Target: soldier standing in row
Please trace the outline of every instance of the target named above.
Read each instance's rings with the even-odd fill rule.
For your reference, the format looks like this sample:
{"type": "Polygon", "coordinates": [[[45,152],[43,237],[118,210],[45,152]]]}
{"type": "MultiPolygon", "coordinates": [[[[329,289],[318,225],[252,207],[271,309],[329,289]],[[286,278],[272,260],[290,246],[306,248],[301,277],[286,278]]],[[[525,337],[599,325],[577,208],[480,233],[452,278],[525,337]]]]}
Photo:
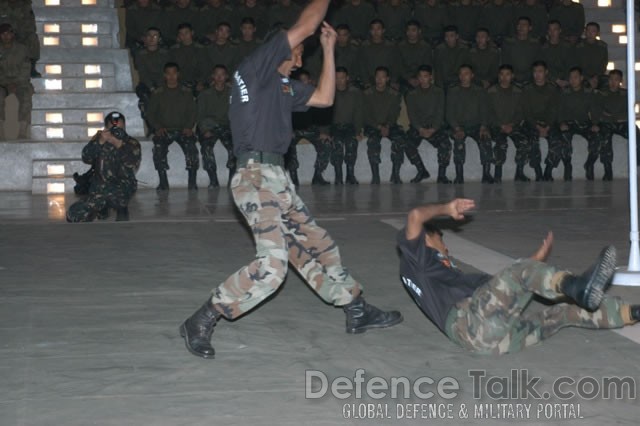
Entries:
{"type": "Polygon", "coordinates": [[[19,103],[18,114],[18,124],[19,128],[18,139],[27,139],[29,136],[29,129],[31,118],[33,88],[30,81],[31,75],[30,71],[31,67],[29,55],[26,47],[22,44],[15,41],[15,34],[11,24],[2,24],[0,27],[0,140],[4,140],[5,102],[7,95],[14,94],[17,98],[19,103]]]}
{"type": "Polygon", "coordinates": [[[214,67],[212,71],[212,84],[197,97],[197,106],[198,112],[197,116],[198,130],[203,165],[203,169],[208,173],[210,181],[209,188],[214,188],[219,186],[217,175],[217,167],[214,152],[215,143],[219,140],[227,151],[228,157],[226,166],[229,170],[229,183],[235,171],[235,160],[228,116],[230,89],[228,85],[228,70],[224,65],[220,64],[214,67]]]}
{"type": "Polygon", "coordinates": [[[462,65],[459,69],[459,78],[460,84],[450,89],[447,95],[446,106],[446,118],[451,131],[451,135],[454,141],[453,146],[453,156],[456,172],[455,184],[464,184],[464,174],[463,169],[466,158],[466,147],[465,143],[467,136],[475,140],[479,149],[482,168],[482,183],[494,183],[490,171],[491,164],[493,158],[490,135],[487,125],[486,102],[486,91],[473,83],[474,74],[470,65],[462,65]]]}
{"type": "Polygon", "coordinates": [[[147,115],[148,120],[154,130],[153,141],[153,162],[159,176],[158,190],[169,190],[169,185],[166,171],[170,168],[167,159],[169,145],[176,141],[184,152],[188,174],[188,189],[197,189],[196,180],[196,175],[199,164],[199,159],[195,136],[193,130],[196,122],[197,106],[190,89],[180,85],[180,67],[175,63],[168,63],[163,66],[165,85],[154,92],[150,99],[147,115]]]}
{"type": "Polygon", "coordinates": [[[395,184],[401,184],[399,172],[404,159],[404,133],[402,129],[397,123],[401,106],[401,97],[399,93],[389,86],[389,70],[384,67],[378,67],[375,72],[375,86],[366,90],[364,94],[364,133],[367,138],[367,152],[372,172],[372,184],[380,184],[379,167],[381,160],[381,140],[384,136],[391,141],[391,155],[392,167],[391,182],[395,184]]]}
{"type": "Polygon", "coordinates": [[[498,83],[488,90],[490,132],[495,144],[493,151],[495,164],[494,177],[494,182],[502,182],[502,167],[505,162],[508,144],[507,138],[511,138],[516,150],[515,160],[516,166],[515,181],[529,182],[524,173],[524,167],[529,159],[531,149],[527,136],[523,130],[522,125],[524,118],[522,99],[522,90],[512,85],[513,75],[513,70],[511,66],[506,64],[499,67],[498,83]]]}
{"type": "Polygon", "coordinates": [[[444,90],[432,84],[433,69],[427,65],[421,65],[417,73],[418,87],[406,94],[405,99],[411,127],[407,133],[407,142],[405,148],[406,155],[411,163],[416,166],[418,172],[416,176],[411,182],[417,183],[429,176],[417,149],[423,140],[427,140],[437,151],[439,169],[437,183],[451,183],[445,174],[451,158],[451,143],[447,133],[444,128],[445,124],[444,116],[445,104],[444,90]]]}
{"type": "Polygon", "coordinates": [[[335,170],[335,184],[339,185],[343,183],[342,163],[346,163],[346,176],[345,183],[350,184],[358,184],[354,171],[357,157],[358,141],[364,139],[362,132],[362,111],[363,105],[362,92],[350,84],[349,71],[343,67],[336,67],[336,90],[333,111],[333,118],[331,128],[332,145],[331,162],[335,170]]]}
{"type": "Polygon", "coordinates": [[[128,204],[130,199],[137,189],[137,181],[135,176],[141,160],[140,142],[126,134],[125,116],[117,112],[110,112],[105,119],[105,129],[98,132],[82,150],[82,159],[84,163],[92,165],[94,169],[94,175],[91,181],[87,198],[71,205],[67,213],[67,222],[88,222],[92,221],[101,214],[108,213],[109,208],[117,209],[117,221],[129,221],[128,204]]]}

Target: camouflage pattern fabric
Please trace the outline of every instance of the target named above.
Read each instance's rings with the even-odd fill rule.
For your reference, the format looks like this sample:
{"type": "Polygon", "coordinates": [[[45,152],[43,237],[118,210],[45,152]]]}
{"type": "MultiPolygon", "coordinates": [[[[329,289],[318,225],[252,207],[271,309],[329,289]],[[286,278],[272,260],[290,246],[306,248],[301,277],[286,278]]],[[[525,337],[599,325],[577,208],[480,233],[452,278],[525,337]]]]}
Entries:
{"type": "Polygon", "coordinates": [[[180,131],[167,131],[167,135],[162,137],[156,136],[152,138],[154,145],[152,150],[155,169],[159,171],[165,171],[169,169],[167,158],[169,145],[176,141],[181,148],[185,156],[186,166],[186,170],[197,170],[199,167],[199,156],[196,144],[197,139],[195,135],[191,136],[186,136],[180,131]]]}
{"type": "Polygon", "coordinates": [[[515,157],[515,163],[518,165],[525,165],[529,159],[531,151],[531,147],[529,139],[523,128],[518,125],[514,125],[511,133],[509,134],[503,133],[499,126],[493,126],[489,129],[494,142],[493,153],[495,165],[501,165],[505,164],[508,145],[508,139],[509,137],[512,141],[516,150],[515,157]]]}
{"type": "MultiPolygon", "coordinates": [[[[392,124],[389,130],[389,134],[388,138],[391,142],[391,161],[393,164],[400,165],[404,162],[405,140],[405,133],[400,126],[396,124],[392,124]]],[[[371,164],[381,164],[381,142],[382,136],[380,130],[371,126],[365,126],[364,131],[365,136],[367,136],[367,154],[371,164]]]]}
{"type": "Polygon", "coordinates": [[[445,330],[448,337],[463,348],[478,353],[495,355],[518,351],[526,347],[534,345],[554,334],[562,328],[571,326],[586,328],[619,328],[625,324],[621,314],[622,301],[617,298],[606,296],[597,311],[589,312],[575,305],[563,303],[556,304],[537,312],[529,312],[525,310],[535,294],[550,300],[555,300],[563,296],[555,290],[554,280],[558,280],[561,275],[556,268],[547,264],[529,259],[522,259],[496,275],[486,284],[475,291],[473,295],[459,302],[449,313],[445,330]]]}
{"type": "MultiPolygon", "coordinates": [[[[532,125],[527,122],[526,121],[522,128],[523,132],[527,136],[529,145],[529,163],[531,167],[541,165],[542,161],[542,156],[540,148],[540,135],[536,127],[532,125]]],[[[547,140],[548,146],[552,145],[550,141],[553,138],[559,137],[558,132],[556,131],[554,126],[551,126],[547,140]]]]}
{"type": "Polygon", "coordinates": [[[232,141],[231,130],[229,126],[217,125],[210,128],[201,129],[199,137],[200,145],[200,149],[202,157],[203,169],[210,172],[215,172],[217,168],[214,150],[215,143],[219,139],[226,150],[227,150],[228,156],[226,167],[231,170],[235,169],[236,160],[233,151],[233,145],[232,141]],[[207,138],[204,135],[205,130],[211,132],[212,136],[207,138]]]}
{"type": "Polygon", "coordinates": [[[361,292],[362,286],[352,278],[347,269],[342,266],[339,249],[326,230],[320,227],[296,192],[295,187],[289,176],[282,167],[251,162],[238,170],[231,181],[231,188],[235,203],[245,218],[253,234],[256,246],[256,257],[250,264],[240,269],[219,286],[213,290],[212,302],[217,311],[228,319],[235,319],[249,311],[275,292],[285,279],[289,263],[295,268],[309,285],[325,302],[340,306],[350,303],[361,292]]]}
{"type": "Polygon", "coordinates": [[[415,128],[411,127],[407,133],[407,143],[405,147],[406,154],[411,164],[415,165],[420,164],[421,160],[418,149],[423,140],[427,140],[433,147],[437,149],[437,153],[438,165],[445,167],[449,165],[451,160],[452,144],[446,131],[440,129],[435,132],[430,139],[423,138],[415,128]]]}
{"type": "Polygon", "coordinates": [[[465,141],[467,137],[472,138],[478,145],[480,156],[481,165],[490,164],[493,162],[493,155],[490,137],[480,137],[480,125],[476,125],[474,126],[462,126],[466,137],[460,140],[456,139],[452,129],[451,136],[453,140],[453,156],[455,164],[464,164],[466,160],[466,146],[465,141]]]}
{"type": "Polygon", "coordinates": [[[313,167],[321,172],[327,168],[330,158],[332,145],[331,140],[322,137],[319,128],[313,127],[314,128],[303,130],[295,130],[289,149],[285,156],[285,168],[288,170],[297,170],[299,167],[299,163],[297,157],[297,144],[304,139],[312,143],[316,151],[316,160],[313,167]]]}
{"type": "Polygon", "coordinates": [[[583,136],[588,142],[588,155],[595,160],[598,158],[600,150],[600,140],[597,134],[591,131],[592,124],[589,122],[570,121],[566,123],[570,128],[565,131],[557,130],[559,137],[551,137],[551,141],[549,145],[549,151],[545,162],[555,167],[559,164],[560,160],[565,161],[571,161],[572,153],[572,137],[577,134],[583,136]]]}
{"type": "MultiPolygon", "coordinates": [[[[600,129],[598,133],[600,140],[600,160],[603,164],[608,163],[612,163],[613,157],[612,139],[614,134],[617,134],[628,140],[628,122],[617,122],[613,123],[609,122],[600,122],[598,125],[600,129]]],[[[640,131],[636,125],[636,130],[637,140],[640,140],[640,131]]]]}
{"type": "Polygon", "coordinates": [[[330,160],[332,165],[337,168],[342,166],[343,162],[349,166],[354,166],[357,159],[358,141],[356,137],[356,130],[353,124],[333,124],[331,128],[332,144],[330,160]]]}

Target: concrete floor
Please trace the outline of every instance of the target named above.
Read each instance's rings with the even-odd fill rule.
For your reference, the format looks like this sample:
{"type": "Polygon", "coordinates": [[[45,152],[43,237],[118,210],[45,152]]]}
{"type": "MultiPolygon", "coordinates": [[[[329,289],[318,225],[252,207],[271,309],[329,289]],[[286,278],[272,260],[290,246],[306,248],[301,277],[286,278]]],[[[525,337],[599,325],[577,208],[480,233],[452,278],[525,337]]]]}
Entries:
{"type": "MultiPolygon", "coordinates": [[[[131,203],[131,223],[116,223],[111,219],[93,224],[65,224],[64,209],[75,200],[73,196],[33,196],[27,193],[0,193],[0,425],[228,425],[473,424],[492,425],[519,422],[534,425],[637,425],[640,405],[635,397],[618,400],[575,398],[567,401],[523,399],[475,400],[469,370],[486,370],[487,376],[509,377],[512,369],[528,369],[528,375],[542,378],[538,390],[550,391],[552,382],[563,375],[576,381],[589,375],[599,381],[610,376],[631,377],[636,389],[640,374],[636,327],[625,328],[628,338],[614,332],[566,329],[545,343],[516,354],[496,358],[471,354],[453,345],[419,311],[399,282],[395,235],[406,211],[414,205],[462,196],[475,198],[480,206],[466,225],[456,227],[451,249],[472,247],[478,254],[459,257],[467,268],[487,269],[479,259],[495,254],[516,257],[531,255],[549,228],[556,233],[556,246],[550,262],[578,271],[588,265],[604,244],[614,243],[619,250],[619,264],[627,264],[628,250],[627,182],[620,180],[612,183],[594,182],[445,186],[432,183],[349,187],[301,187],[300,194],[340,246],[345,265],[365,284],[367,300],[380,307],[401,309],[406,320],[398,327],[353,336],[345,334],[343,312],[323,303],[291,272],[278,295],[248,316],[232,323],[222,320],[212,337],[218,358],[204,361],[187,353],[177,326],[204,302],[210,289],[253,257],[252,239],[238,218],[226,189],[193,193],[178,189],[160,197],[155,191],[140,191],[131,203]],[[366,377],[406,377],[411,381],[427,376],[436,382],[447,375],[456,379],[462,388],[454,399],[430,398],[339,399],[328,394],[320,399],[305,399],[305,370],[321,370],[331,379],[339,376],[354,377],[357,369],[366,369],[366,377]],[[501,404],[531,404],[531,414],[515,420],[496,418],[501,404]],[[378,405],[386,419],[344,418],[355,407],[356,414],[369,403],[378,405]],[[444,408],[436,404],[450,404],[452,418],[429,418],[428,408],[444,408]],[[417,419],[407,419],[406,404],[431,404],[417,419]],[[474,411],[482,403],[492,404],[494,418],[479,418],[474,411]],[[579,410],[580,419],[572,420],[554,403],[573,404],[563,409],[579,410]],[[545,416],[544,410],[560,409],[559,415],[545,416]],[[469,409],[469,419],[460,417],[461,408],[469,409]]],[[[615,288],[609,291],[640,303],[640,287],[615,288]]],[[[426,384],[421,391],[435,391],[437,386],[426,384]]]]}

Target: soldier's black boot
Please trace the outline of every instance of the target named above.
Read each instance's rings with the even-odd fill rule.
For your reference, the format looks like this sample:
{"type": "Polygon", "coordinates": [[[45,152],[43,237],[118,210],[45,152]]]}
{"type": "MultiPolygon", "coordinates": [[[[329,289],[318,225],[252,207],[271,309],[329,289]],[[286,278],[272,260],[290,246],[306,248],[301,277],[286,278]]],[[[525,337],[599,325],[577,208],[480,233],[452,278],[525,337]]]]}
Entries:
{"type": "Polygon", "coordinates": [[[584,165],[586,179],[592,181],[594,180],[594,163],[595,161],[590,158],[588,158],[584,165]]]}
{"type": "Polygon", "coordinates": [[[563,294],[567,296],[574,301],[579,306],[590,311],[596,310],[599,306],[604,296],[604,292],[610,283],[616,267],[616,250],[614,246],[608,246],[602,250],[594,265],[578,276],[568,275],[561,281],[559,288],[563,294]]]}
{"type": "Polygon", "coordinates": [[[437,181],[437,183],[441,183],[448,184],[452,182],[447,178],[446,173],[446,166],[439,166],[437,181]]]}
{"type": "Polygon", "coordinates": [[[31,78],[40,78],[42,77],[41,73],[37,71],[36,66],[36,60],[31,60],[31,67],[30,74],[31,78]]]}
{"type": "Polygon", "coordinates": [[[213,308],[210,299],[180,326],[180,335],[184,338],[186,347],[192,354],[204,358],[210,359],[214,358],[215,352],[210,341],[213,329],[221,315],[213,308]]]}
{"type": "Polygon", "coordinates": [[[423,162],[421,160],[417,165],[416,163],[417,172],[416,176],[411,180],[411,183],[418,183],[425,179],[429,178],[430,176],[423,162]]]}
{"type": "Polygon", "coordinates": [[[109,207],[105,207],[96,214],[96,218],[100,220],[106,220],[109,216],[109,207]]]}
{"type": "Polygon", "coordinates": [[[379,165],[377,164],[371,163],[372,177],[372,184],[380,184],[379,165]]]}
{"type": "Polygon", "coordinates": [[[162,170],[164,171],[158,171],[159,179],[159,184],[156,189],[159,190],[167,190],[169,189],[169,185],[166,171],[162,170]]]}
{"type": "Polygon", "coordinates": [[[197,177],[197,170],[195,169],[188,169],[188,189],[191,190],[198,190],[196,181],[197,177]]]}
{"type": "Polygon", "coordinates": [[[611,181],[613,177],[612,167],[612,163],[603,163],[604,168],[604,172],[603,181],[611,181]]]}
{"type": "Polygon", "coordinates": [[[485,164],[483,165],[482,166],[483,172],[482,177],[482,181],[480,182],[484,183],[493,184],[494,182],[492,175],[491,177],[490,168],[490,164],[485,164]]]}
{"type": "Polygon", "coordinates": [[[553,167],[549,164],[546,164],[544,172],[543,179],[545,181],[551,182],[554,180],[552,176],[553,167]]]}
{"type": "Polygon", "coordinates": [[[534,166],[535,177],[535,181],[537,182],[542,181],[544,180],[543,173],[540,164],[538,164],[534,166]]]}
{"type": "Polygon", "coordinates": [[[464,179],[463,164],[461,163],[455,163],[455,168],[456,176],[453,182],[455,184],[462,184],[464,183],[464,179]]]}
{"type": "Polygon", "coordinates": [[[354,169],[354,165],[347,165],[346,168],[347,173],[346,178],[346,183],[349,184],[355,184],[355,185],[359,184],[355,176],[354,169]]]}
{"type": "Polygon", "coordinates": [[[393,163],[392,166],[392,171],[390,179],[390,182],[394,184],[402,184],[399,173],[400,173],[401,164],[397,163],[393,163]]]}
{"type": "Polygon", "coordinates": [[[335,172],[335,184],[338,185],[342,185],[343,183],[343,172],[341,164],[340,166],[334,166],[335,172]]]}
{"type": "Polygon", "coordinates": [[[312,185],[329,185],[330,183],[323,179],[322,172],[317,168],[315,168],[314,175],[312,179],[312,185]]]}
{"type": "Polygon", "coordinates": [[[516,168],[515,181],[525,182],[529,182],[530,180],[524,173],[524,164],[518,164],[520,165],[516,165],[516,168]]]}
{"type": "Polygon", "coordinates": [[[640,305],[631,305],[630,308],[631,318],[636,321],[640,321],[640,305]]]}
{"type": "Polygon", "coordinates": [[[494,183],[501,183],[502,181],[502,165],[500,165],[496,164],[494,167],[494,175],[493,177],[494,183]]]}
{"type": "Polygon", "coordinates": [[[116,221],[129,221],[129,212],[128,207],[121,207],[116,209],[116,221]]]}
{"type": "Polygon", "coordinates": [[[567,181],[572,181],[572,166],[570,158],[569,160],[563,160],[564,170],[564,180],[567,181]]]}
{"type": "Polygon", "coordinates": [[[390,311],[386,312],[379,309],[374,306],[367,303],[362,296],[357,296],[352,302],[342,307],[346,315],[346,332],[352,334],[362,333],[369,329],[376,328],[387,328],[398,324],[402,322],[403,318],[400,312],[396,311],[390,311]]]}
{"type": "Polygon", "coordinates": [[[290,169],[289,172],[291,179],[295,186],[298,187],[299,185],[299,181],[297,173],[297,169],[290,169]]]}
{"type": "Polygon", "coordinates": [[[209,170],[207,171],[210,181],[210,182],[208,186],[209,189],[219,187],[219,183],[216,170],[209,170]]]}

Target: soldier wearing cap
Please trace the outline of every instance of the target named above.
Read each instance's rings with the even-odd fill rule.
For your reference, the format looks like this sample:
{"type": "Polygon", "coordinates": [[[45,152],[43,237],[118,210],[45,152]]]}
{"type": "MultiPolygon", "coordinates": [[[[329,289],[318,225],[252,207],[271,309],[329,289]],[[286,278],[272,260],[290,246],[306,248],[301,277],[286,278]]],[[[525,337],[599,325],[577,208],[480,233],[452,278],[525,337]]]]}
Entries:
{"type": "Polygon", "coordinates": [[[129,221],[128,204],[130,199],[137,189],[137,182],[135,174],[140,164],[141,156],[140,143],[126,133],[125,116],[116,111],[108,114],[104,121],[105,125],[104,130],[98,132],[82,150],[82,161],[93,166],[94,173],[91,179],[88,197],[71,205],[67,213],[67,222],[89,222],[97,218],[106,218],[109,208],[117,209],[117,221],[129,221]]]}
{"type": "Polygon", "coordinates": [[[19,103],[18,116],[19,131],[18,136],[19,139],[25,139],[29,137],[29,127],[32,102],[33,89],[30,81],[30,61],[27,49],[24,45],[15,41],[15,34],[11,24],[2,24],[0,27],[0,140],[5,140],[4,127],[5,113],[4,100],[8,95],[13,94],[17,97],[19,103]]]}

